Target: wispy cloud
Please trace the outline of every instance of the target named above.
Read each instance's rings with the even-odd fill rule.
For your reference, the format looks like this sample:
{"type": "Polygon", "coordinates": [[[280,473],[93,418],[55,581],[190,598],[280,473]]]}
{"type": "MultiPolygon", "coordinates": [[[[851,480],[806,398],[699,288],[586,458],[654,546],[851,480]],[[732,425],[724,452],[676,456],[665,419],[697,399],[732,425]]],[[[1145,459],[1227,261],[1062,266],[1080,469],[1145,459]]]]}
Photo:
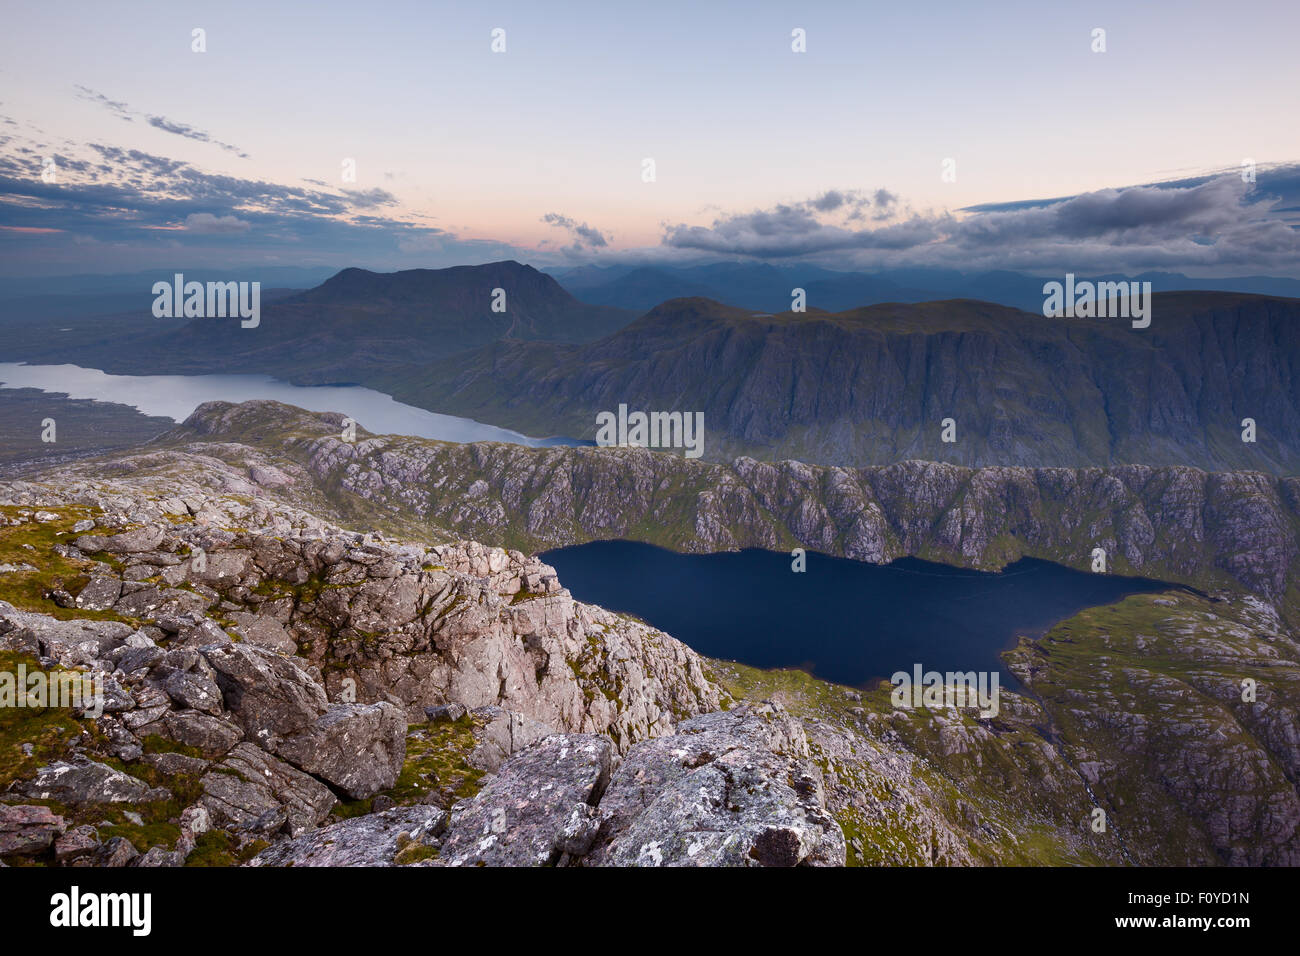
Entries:
{"type": "Polygon", "coordinates": [[[306,263],[359,264],[381,267],[440,265],[528,257],[528,250],[489,240],[468,240],[402,212],[397,197],[383,189],[334,189],[319,181],[292,185],[209,172],[186,161],[109,143],[37,142],[16,136],[0,146],[0,223],[0,255],[9,269],[27,269],[30,262],[46,270],[62,265],[69,271],[85,271],[91,258],[96,269],[148,267],[170,261],[227,263],[281,261],[306,263]],[[45,159],[54,159],[57,174],[53,181],[44,180],[45,159]]]}
{"type": "Polygon", "coordinates": [[[209,213],[192,213],[185,218],[184,228],[193,233],[213,234],[247,233],[251,227],[250,223],[233,215],[221,216],[215,216],[209,213]]]}
{"type": "Polygon", "coordinates": [[[75,85],[75,89],[79,98],[88,101],[97,103],[116,115],[128,121],[133,121],[134,113],[125,103],[112,100],[102,94],[81,85],[75,85]]]}
{"type": "Polygon", "coordinates": [[[541,217],[542,222],[561,228],[569,232],[575,239],[570,251],[577,252],[587,249],[603,248],[608,246],[608,239],[601,231],[584,222],[580,223],[570,217],[556,213],[548,213],[541,217]]]}
{"type": "Polygon", "coordinates": [[[128,122],[134,122],[135,116],[143,117],[149,126],[169,133],[200,142],[209,143],[245,159],[250,158],[249,154],[234,145],[214,139],[206,132],[187,124],[170,120],[162,116],[143,113],[132,109],[124,102],[112,100],[103,94],[81,85],[75,86],[78,97],[89,102],[95,103],[128,122]]]}

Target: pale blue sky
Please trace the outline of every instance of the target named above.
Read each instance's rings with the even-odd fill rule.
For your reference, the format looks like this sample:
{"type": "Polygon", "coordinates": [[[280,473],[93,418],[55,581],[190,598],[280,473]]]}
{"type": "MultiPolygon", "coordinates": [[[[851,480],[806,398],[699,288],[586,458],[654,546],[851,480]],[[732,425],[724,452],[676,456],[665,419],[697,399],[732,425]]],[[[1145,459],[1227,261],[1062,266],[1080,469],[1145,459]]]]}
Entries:
{"type": "Polygon", "coordinates": [[[615,255],[636,249],[664,255],[664,232],[808,200],[830,190],[892,193],[892,222],[943,215],[971,205],[1070,195],[1236,168],[1247,156],[1265,164],[1300,161],[1300,61],[1295,55],[1300,3],[1138,3],[661,3],[175,2],[23,4],[7,10],[0,42],[0,126],[6,178],[39,177],[41,155],[87,159],[89,143],[180,161],[207,177],[199,189],[157,179],[120,156],[96,171],[61,168],[60,186],[128,186],[186,200],[139,214],[134,224],[168,236],[127,235],[120,218],[99,232],[88,214],[42,224],[32,208],[53,201],[6,184],[0,226],[59,229],[64,234],[23,232],[22,259],[44,242],[51,263],[77,260],[71,238],[111,244],[100,257],[123,266],[162,241],[221,251],[223,242],[279,258],[397,260],[408,257],[464,261],[514,249],[557,257],[575,234],[543,220],[549,213],[599,232],[606,245],[568,253],[615,255]],[[331,220],[312,228],[222,185],[220,177],[336,194],[383,190],[348,210],[316,210],[331,220]],[[336,229],[357,215],[375,217],[373,241],[336,229]],[[228,236],[187,218],[194,212],[231,224],[228,236]],[[507,53],[490,52],[490,30],[506,29],[507,53]],[[357,160],[356,185],[339,181],[344,157],[357,160]],[[190,51],[193,27],[207,30],[207,53],[190,51]],[[791,29],[807,30],[807,53],[791,52],[791,29]],[[1092,53],[1091,31],[1105,28],[1107,52],[1092,53]],[[642,183],[641,162],[655,159],[657,181],[642,183]],[[956,182],[941,181],[941,162],[956,159],[956,182]],[[165,131],[176,124],[207,135],[207,141],[165,131]]]}

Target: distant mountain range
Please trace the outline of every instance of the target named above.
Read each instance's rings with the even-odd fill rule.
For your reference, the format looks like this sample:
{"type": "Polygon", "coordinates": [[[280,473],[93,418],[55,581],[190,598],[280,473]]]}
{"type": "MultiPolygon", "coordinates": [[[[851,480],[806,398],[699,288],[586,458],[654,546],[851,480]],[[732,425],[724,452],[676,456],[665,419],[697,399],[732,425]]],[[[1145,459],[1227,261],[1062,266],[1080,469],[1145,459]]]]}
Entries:
{"type": "Polygon", "coordinates": [[[135,294],[138,308],[147,309],[152,299],[149,290],[153,282],[179,271],[190,278],[203,281],[260,281],[264,287],[308,288],[317,285],[338,272],[338,268],[324,267],[261,266],[242,268],[178,267],[174,268],[115,274],[84,274],[61,276],[0,276],[0,302],[16,298],[52,295],[92,295],[135,294]]]}
{"type": "MultiPolygon", "coordinates": [[[[33,363],[60,361],[122,373],[265,373],[299,384],[370,383],[378,372],[387,373],[394,365],[417,366],[503,338],[561,342],[587,342],[624,326],[635,316],[625,310],[583,303],[562,288],[555,279],[528,266],[510,261],[474,266],[381,273],[352,268],[337,273],[315,288],[263,300],[259,327],[245,330],[237,319],[201,318],[179,323],[173,319],[155,319],[138,309],[118,319],[97,318],[73,323],[74,336],[52,339],[26,323],[27,338],[15,332],[3,354],[33,363]],[[503,289],[505,312],[492,310],[495,289],[503,289]]],[[[172,276],[159,274],[153,280],[170,282],[172,276]]]]}
{"type": "MultiPolygon", "coordinates": [[[[57,336],[47,322],[7,328],[0,360],[77,364],[119,373],[264,373],[298,384],[358,383],[382,390],[408,403],[534,434],[595,438],[596,414],[619,409],[704,413],[706,458],[725,461],[737,455],[859,467],[922,458],[965,465],[1104,466],[1127,463],[1300,473],[1300,300],[1224,292],[1157,292],[1150,329],[1137,330],[1121,319],[1046,319],[1041,314],[1041,286],[1032,312],[972,299],[870,305],[836,312],[817,307],[826,287],[867,278],[825,275],[806,281],[808,312],[770,312],[696,296],[665,301],[641,316],[612,306],[582,302],[553,277],[515,262],[383,274],[348,268],[311,289],[263,303],[260,326],[244,330],[237,319],[158,320],[146,315],[59,321],[57,336]],[[1258,441],[1242,442],[1242,419],[1254,419],[1258,441]],[[491,309],[495,289],[505,290],[506,311],[491,309]],[[954,426],[945,442],[940,423],[951,417],[954,426]]],[[[789,269],[723,265],[690,272],[699,286],[746,282],[753,296],[774,296],[793,280],[789,269]]],[[[625,289],[653,290],[669,274],[630,270],[613,280],[625,289]]],[[[578,286],[607,274],[586,268],[563,277],[578,286]]]]}
{"type": "Polygon", "coordinates": [[[762,314],[696,297],[666,302],[611,337],[581,346],[502,341],[430,367],[418,381],[393,375],[387,386],[404,401],[532,433],[594,437],[596,413],[618,409],[704,412],[706,458],[725,461],[736,455],[858,466],[921,458],[970,465],[1084,466],[1129,463],[1194,465],[1208,469],[1245,468],[1287,473],[1300,471],[1300,300],[1221,293],[1168,293],[1155,296],[1151,328],[1137,331],[1122,319],[1051,319],[998,305],[968,300],[872,306],[840,313],[762,314]],[[1255,419],[1257,442],[1241,441],[1244,418],[1255,419]],[[954,419],[955,442],[943,442],[941,423],[954,419]]]}
{"type": "MultiPolygon", "coordinates": [[[[792,289],[804,288],[809,308],[839,311],[886,302],[918,302],[957,298],[976,299],[1033,311],[1041,310],[1044,282],[1063,279],[1061,275],[1041,277],[1012,271],[960,272],[955,270],[916,268],[886,270],[874,273],[837,272],[810,266],[780,266],[749,262],[726,262],[700,266],[592,266],[552,270],[563,286],[584,301],[644,312],[672,298],[703,297],[754,310],[781,312],[792,308],[792,289]]],[[[1207,279],[1172,273],[1152,272],[1139,275],[1081,275],[1077,278],[1098,281],[1150,281],[1154,292],[1209,290],[1300,297],[1300,280],[1262,276],[1207,279]]]]}

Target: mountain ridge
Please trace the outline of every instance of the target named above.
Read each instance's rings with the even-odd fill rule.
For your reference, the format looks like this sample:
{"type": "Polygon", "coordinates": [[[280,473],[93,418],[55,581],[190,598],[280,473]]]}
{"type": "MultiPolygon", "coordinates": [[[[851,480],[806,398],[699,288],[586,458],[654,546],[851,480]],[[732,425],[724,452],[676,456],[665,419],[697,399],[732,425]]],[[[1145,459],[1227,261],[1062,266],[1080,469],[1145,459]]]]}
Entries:
{"type": "Polygon", "coordinates": [[[704,412],[707,435],[704,456],[721,461],[740,455],[856,466],[915,458],[959,463],[1074,467],[1142,462],[1296,473],[1300,466],[1300,300],[1229,293],[1155,295],[1151,329],[1132,329],[1127,319],[1052,319],[977,300],[875,305],[845,312],[762,315],[699,298],[671,300],[604,339],[576,346],[522,346],[505,340],[433,366],[419,382],[391,373],[386,388],[404,401],[528,432],[594,437],[596,413],[619,407],[704,412]],[[1256,443],[1241,441],[1244,417],[1257,423],[1256,443]],[[943,441],[942,424],[955,419],[955,442],[943,441]]]}
{"type": "Polygon", "coordinates": [[[877,564],[909,556],[992,571],[1024,557],[1040,558],[1087,571],[1098,546],[1106,551],[1108,571],[1181,583],[1206,591],[1227,588],[1251,592],[1300,624],[1300,478],[1279,478],[1260,472],[1209,473],[1188,467],[1130,465],[1081,469],[990,466],[976,469],[944,462],[910,461],[858,469],[740,458],[726,465],[637,448],[560,447],[535,449],[501,443],[458,444],[403,436],[375,436],[358,429],[356,443],[342,441],[340,415],[310,413],[274,402],[206,403],[179,426],[140,449],[211,449],[225,442],[254,447],[303,471],[304,506],[346,509],[340,513],[403,533],[430,533],[432,527],[491,544],[533,551],[603,539],[626,538],[688,552],[802,547],[877,564]]]}
{"type": "Polygon", "coordinates": [[[298,384],[369,383],[372,377],[398,363],[411,368],[509,336],[522,340],[589,341],[626,324],[633,316],[618,309],[587,305],[574,298],[551,277],[513,260],[483,265],[377,273],[355,268],[343,269],[318,286],[264,303],[258,326],[244,329],[237,320],[204,317],[181,323],[165,319],[165,331],[149,334],[149,321],[126,315],[122,324],[131,334],[128,342],[98,319],[76,325],[81,340],[51,345],[46,335],[9,343],[9,353],[29,363],[69,363],[125,374],[265,373],[298,384]],[[496,289],[505,289],[504,312],[492,309],[496,289]]]}
{"type": "Polygon", "coordinates": [[[20,708],[0,728],[0,744],[21,755],[0,765],[0,858],[57,865],[597,865],[722,863],[748,865],[1293,865],[1300,861],[1296,701],[1300,699],[1300,650],[1292,625],[1258,594],[1276,569],[1289,578],[1297,531],[1295,480],[1179,469],[1049,470],[1034,476],[1051,508],[1037,511],[1019,468],[964,474],[956,466],[910,463],[859,476],[845,469],[738,461],[733,469],[639,449],[525,449],[504,444],[462,445],[359,433],[353,444],[339,439],[343,416],[253,402],[204,406],[176,433],[120,456],[55,466],[24,481],[0,482],[0,559],[18,565],[0,574],[0,656],[36,670],[85,667],[110,676],[111,710],[97,720],[20,708]],[[955,564],[1007,555],[1006,535],[1059,534],[1073,552],[1114,530],[1121,548],[1208,581],[1223,541],[1236,542],[1238,560],[1205,596],[1176,588],[1081,612],[1004,657],[1031,695],[1003,691],[995,719],[960,708],[898,708],[887,687],[844,689],[797,671],[766,671],[704,658],[639,621],[575,602],[549,567],[520,553],[457,539],[471,525],[498,539],[518,532],[565,536],[584,523],[633,536],[676,526],[707,547],[781,519],[813,541],[839,524],[835,495],[860,519],[854,540],[868,541],[873,527],[912,551],[939,544],[955,564]],[[107,787],[130,798],[134,820],[96,796],[107,787]],[[507,813],[512,839],[484,840],[485,825],[507,813]],[[683,503],[689,524],[641,507],[683,503]],[[1258,702],[1242,700],[1245,678],[1258,684],[1258,702]],[[1100,807],[1111,824],[1101,833],[1089,825],[1100,807]],[[397,541],[378,530],[406,521],[397,541]]]}

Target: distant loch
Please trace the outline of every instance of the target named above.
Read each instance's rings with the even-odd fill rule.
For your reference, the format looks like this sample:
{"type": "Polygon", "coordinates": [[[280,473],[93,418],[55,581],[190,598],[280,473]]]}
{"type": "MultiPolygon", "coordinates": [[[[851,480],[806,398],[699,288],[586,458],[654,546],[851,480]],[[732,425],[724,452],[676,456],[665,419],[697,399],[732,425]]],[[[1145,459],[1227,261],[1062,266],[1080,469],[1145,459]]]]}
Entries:
{"type": "Polygon", "coordinates": [[[273,400],[318,412],[331,411],[348,415],[369,431],[379,434],[399,434],[455,442],[497,441],[536,447],[563,445],[590,445],[594,442],[562,438],[535,438],[466,418],[440,414],[397,402],[385,393],[357,385],[319,386],[296,386],[265,375],[118,375],[74,365],[29,365],[21,363],[0,363],[0,388],[34,388],[53,393],[67,393],[71,398],[123,404],[139,409],[142,413],[183,421],[198,405],[210,401],[240,402],[257,399],[273,400]]]}
{"type": "Polygon", "coordinates": [[[906,558],[881,566],[809,552],[805,572],[793,572],[790,554],[753,549],[709,554],[682,554],[632,541],[603,541],[551,550],[540,555],[577,599],[636,616],[678,638],[701,654],[764,668],[801,668],[825,680],[862,688],[920,664],[926,670],[999,672],[1001,686],[1016,691],[1020,686],[998,657],[1022,635],[1037,636],[1084,608],[1113,603],[1130,594],[1166,590],[1175,586],[1152,580],[1086,573],[1040,560],[1023,559],[994,574],[906,558]]]}

